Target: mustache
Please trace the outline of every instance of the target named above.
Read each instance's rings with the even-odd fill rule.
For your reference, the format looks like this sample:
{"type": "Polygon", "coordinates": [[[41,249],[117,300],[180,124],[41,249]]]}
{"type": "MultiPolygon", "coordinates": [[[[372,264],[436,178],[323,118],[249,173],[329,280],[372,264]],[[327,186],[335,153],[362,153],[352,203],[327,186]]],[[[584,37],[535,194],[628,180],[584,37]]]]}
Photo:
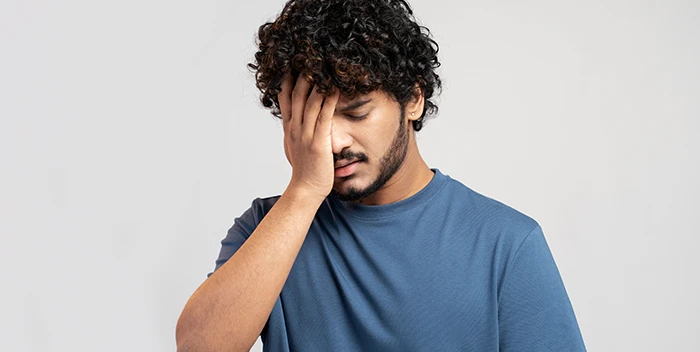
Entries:
{"type": "Polygon", "coordinates": [[[336,163],[341,160],[354,161],[367,161],[368,157],[363,153],[356,153],[349,150],[344,150],[340,152],[342,153],[337,154],[333,154],[334,163],[336,163]]]}

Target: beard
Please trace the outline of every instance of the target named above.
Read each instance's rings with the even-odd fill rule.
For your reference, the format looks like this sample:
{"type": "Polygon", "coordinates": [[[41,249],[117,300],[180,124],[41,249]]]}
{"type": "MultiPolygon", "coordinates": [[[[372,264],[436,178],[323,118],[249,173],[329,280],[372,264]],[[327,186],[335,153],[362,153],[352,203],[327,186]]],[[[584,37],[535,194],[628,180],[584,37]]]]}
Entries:
{"type": "MultiPolygon", "coordinates": [[[[333,189],[332,192],[338,199],[345,201],[357,201],[373,194],[381,188],[393,177],[405,160],[409,143],[409,134],[406,127],[405,116],[405,108],[401,105],[399,128],[390,146],[385,154],[380,161],[380,173],[370,185],[362,189],[351,187],[346,191],[341,193],[333,189]]],[[[358,155],[350,153],[346,155],[341,152],[340,156],[334,159],[349,159],[353,156],[358,156],[360,160],[366,160],[366,156],[363,153],[358,155]]],[[[349,176],[354,178],[354,175],[349,176]]]]}

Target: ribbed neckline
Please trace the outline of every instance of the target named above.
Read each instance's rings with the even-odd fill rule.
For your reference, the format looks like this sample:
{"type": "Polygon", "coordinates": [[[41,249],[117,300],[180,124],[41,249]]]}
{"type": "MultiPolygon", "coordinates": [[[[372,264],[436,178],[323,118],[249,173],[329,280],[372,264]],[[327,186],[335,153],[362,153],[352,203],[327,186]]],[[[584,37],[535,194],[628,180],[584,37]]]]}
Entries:
{"type": "Polygon", "coordinates": [[[423,204],[437,194],[447,182],[449,176],[442,174],[438,168],[430,168],[435,173],[430,182],[422,189],[418,192],[410,197],[397,202],[381,205],[365,205],[350,201],[342,201],[332,194],[328,196],[333,207],[353,217],[364,219],[380,219],[399,214],[405,212],[423,204]]]}

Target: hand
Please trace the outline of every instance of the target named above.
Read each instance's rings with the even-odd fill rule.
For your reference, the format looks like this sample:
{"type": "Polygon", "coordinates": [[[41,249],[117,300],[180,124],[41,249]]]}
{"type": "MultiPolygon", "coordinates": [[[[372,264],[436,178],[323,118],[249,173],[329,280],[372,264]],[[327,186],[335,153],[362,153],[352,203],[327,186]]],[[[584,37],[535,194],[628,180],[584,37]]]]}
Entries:
{"type": "Polygon", "coordinates": [[[292,74],[286,73],[281,84],[281,92],[277,95],[283,121],[285,154],[292,168],[292,176],[289,187],[309,193],[313,196],[324,198],[331,192],[334,181],[334,162],[332,149],[331,132],[333,116],[339,96],[339,90],[335,89],[334,93],[330,96],[325,98],[317,92],[317,86],[309,93],[311,82],[305,77],[300,75],[295,84],[292,74]]]}

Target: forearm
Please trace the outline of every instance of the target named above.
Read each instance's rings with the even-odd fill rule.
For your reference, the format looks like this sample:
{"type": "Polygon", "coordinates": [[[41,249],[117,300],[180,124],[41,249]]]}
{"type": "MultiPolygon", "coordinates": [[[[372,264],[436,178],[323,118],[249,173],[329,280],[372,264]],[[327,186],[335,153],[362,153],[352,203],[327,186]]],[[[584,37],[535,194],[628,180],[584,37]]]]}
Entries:
{"type": "Polygon", "coordinates": [[[187,303],[178,322],[176,332],[178,351],[248,351],[261,332],[280,293],[322,200],[317,197],[311,197],[297,189],[289,188],[278,200],[254,231],[234,255],[198,288],[187,303]]]}

